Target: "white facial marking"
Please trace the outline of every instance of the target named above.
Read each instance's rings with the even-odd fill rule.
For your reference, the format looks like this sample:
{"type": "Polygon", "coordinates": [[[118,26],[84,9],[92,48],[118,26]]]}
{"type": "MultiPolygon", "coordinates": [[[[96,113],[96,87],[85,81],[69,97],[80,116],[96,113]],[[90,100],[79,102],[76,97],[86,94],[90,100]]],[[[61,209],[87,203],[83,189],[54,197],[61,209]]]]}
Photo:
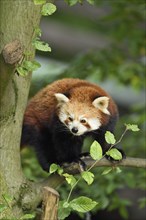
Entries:
{"type": "Polygon", "coordinates": [[[68,124],[69,129],[71,132],[72,133],[77,136],[79,136],[85,133],[86,132],[86,128],[77,120],[76,120],[72,121],[72,122],[68,124]],[[78,130],[76,133],[72,132],[72,129],[75,128],[78,130]]]}
{"type": "Polygon", "coordinates": [[[70,131],[73,135],[78,136],[82,135],[87,132],[94,130],[97,130],[101,125],[100,120],[97,118],[92,118],[88,119],[81,117],[78,118],[80,119],[74,119],[74,115],[72,114],[69,116],[62,111],[60,111],[59,116],[60,121],[65,124],[65,125],[70,131]],[[78,131],[75,133],[71,130],[74,128],[76,128],[78,131]],[[81,123],[83,119],[86,121],[85,123],[81,123]],[[66,125],[65,121],[68,120],[68,122],[66,125]],[[71,116],[71,120],[69,119],[71,116]]]}
{"type": "Polygon", "coordinates": [[[92,118],[88,120],[88,122],[91,128],[90,127],[91,132],[93,130],[97,130],[101,125],[101,124],[98,118],[92,118]]]}
{"type": "MultiPolygon", "coordinates": [[[[55,95],[58,101],[59,108],[58,115],[59,119],[73,135],[78,136],[80,136],[86,133],[99,129],[99,128],[101,125],[100,118],[98,118],[98,114],[96,114],[96,109],[93,108],[93,115],[87,110],[82,109],[84,110],[79,109],[79,113],[81,114],[78,114],[78,110],[76,108],[73,110],[71,105],[70,107],[70,100],[63,94],[59,94],[55,94],[55,95]]],[[[93,106],[94,105],[100,106],[99,101],[100,102],[101,101],[105,101],[104,105],[102,104],[101,106],[107,107],[107,99],[104,98],[100,99],[96,98],[98,99],[93,100],[97,102],[93,102],[93,106]]],[[[101,112],[102,111],[106,111],[106,108],[102,108],[101,112]]],[[[92,107],[91,110],[92,112],[92,107]]]]}
{"type": "Polygon", "coordinates": [[[66,122],[64,121],[67,120],[67,115],[63,112],[60,111],[59,114],[59,118],[62,123],[66,122]]]}

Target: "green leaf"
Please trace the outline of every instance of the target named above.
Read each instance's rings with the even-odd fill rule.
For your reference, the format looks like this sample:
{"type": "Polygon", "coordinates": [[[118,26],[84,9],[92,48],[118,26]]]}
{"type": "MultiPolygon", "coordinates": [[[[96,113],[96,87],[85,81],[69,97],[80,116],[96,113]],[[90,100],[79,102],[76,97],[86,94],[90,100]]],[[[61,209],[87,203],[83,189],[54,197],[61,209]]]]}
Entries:
{"type": "Polygon", "coordinates": [[[3,197],[8,204],[12,202],[13,201],[13,197],[7,194],[3,194],[3,197]]]}
{"type": "Polygon", "coordinates": [[[105,135],[105,139],[108,144],[115,144],[116,141],[114,136],[110,131],[106,131],[105,135]]]}
{"type": "Polygon", "coordinates": [[[22,65],[23,68],[28,70],[30,72],[34,71],[41,67],[40,63],[39,63],[36,61],[24,61],[22,65]]]}
{"type": "Polygon", "coordinates": [[[69,216],[71,211],[71,209],[68,205],[66,208],[63,206],[67,206],[63,204],[67,203],[63,201],[61,201],[59,202],[58,215],[58,219],[62,220],[69,216]]]}
{"type": "Polygon", "coordinates": [[[45,16],[52,15],[56,10],[57,9],[55,5],[51,3],[45,3],[47,4],[43,5],[41,13],[44,17],[45,16]]]}
{"type": "Polygon", "coordinates": [[[2,213],[6,208],[7,210],[8,206],[4,204],[0,204],[0,213],[2,213]]]}
{"type": "Polygon", "coordinates": [[[128,216],[128,212],[125,206],[121,206],[120,208],[119,206],[119,211],[120,215],[124,218],[122,219],[128,219],[129,215],[128,216]]]}
{"type": "Polygon", "coordinates": [[[24,54],[27,59],[27,60],[34,55],[33,54],[31,51],[25,51],[24,54]]]}
{"type": "Polygon", "coordinates": [[[47,51],[51,52],[51,47],[50,49],[49,44],[42,41],[41,42],[38,38],[34,40],[33,43],[34,47],[38,50],[47,52],[47,51]]]}
{"type": "Polygon", "coordinates": [[[26,214],[24,215],[19,219],[22,220],[34,219],[35,215],[33,214],[26,214]]]}
{"type": "Polygon", "coordinates": [[[95,3],[95,1],[93,0],[87,0],[88,3],[92,5],[96,4],[95,3]]]}
{"type": "Polygon", "coordinates": [[[74,176],[67,173],[63,174],[63,175],[65,178],[68,184],[70,184],[72,187],[76,182],[76,180],[74,176]]]}
{"type": "Polygon", "coordinates": [[[139,131],[140,130],[137,125],[133,124],[125,124],[127,130],[130,130],[136,132],[134,131],[139,131]]]}
{"type": "Polygon", "coordinates": [[[113,170],[111,169],[113,168],[109,168],[105,169],[102,173],[102,175],[106,175],[113,170]]]}
{"type": "Polygon", "coordinates": [[[146,207],[146,198],[144,197],[142,198],[141,198],[138,200],[139,204],[139,208],[141,208],[141,209],[146,207]]]}
{"type": "Polygon", "coordinates": [[[62,167],[58,166],[57,174],[58,173],[61,177],[63,173],[64,172],[62,167]]]}
{"type": "Polygon", "coordinates": [[[78,4],[78,0],[64,0],[69,4],[67,5],[72,6],[76,4],[77,2],[78,4]]]}
{"type": "Polygon", "coordinates": [[[84,213],[85,212],[87,212],[93,209],[98,203],[94,201],[87,197],[82,196],[78,198],[71,201],[70,204],[71,208],[76,211],[84,213]]]}
{"type": "Polygon", "coordinates": [[[82,178],[88,183],[88,185],[92,184],[92,183],[94,180],[94,174],[91,172],[87,171],[83,171],[81,174],[82,178]]]}
{"type": "Polygon", "coordinates": [[[51,165],[49,171],[50,174],[54,173],[55,172],[56,172],[61,176],[63,172],[63,168],[62,168],[58,165],[54,163],[52,164],[51,165]]]}
{"type": "Polygon", "coordinates": [[[51,174],[57,171],[59,166],[56,164],[54,163],[50,165],[49,173],[51,174]]]}
{"type": "Polygon", "coordinates": [[[63,204],[63,208],[68,208],[69,207],[69,203],[68,202],[64,202],[63,204]]]}
{"type": "Polygon", "coordinates": [[[46,0],[33,0],[34,4],[37,5],[41,5],[46,3],[46,0]]]}
{"type": "Polygon", "coordinates": [[[112,149],[107,151],[106,154],[111,157],[115,160],[121,160],[122,159],[122,155],[120,151],[118,149],[114,148],[113,148],[112,149]]]}
{"type": "Polygon", "coordinates": [[[35,35],[41,37],[42,32],[40,28],[36,27],[38,28],[35,28],[35,35]]]}
{"type": "Polygon", "coordinates": [[[22,66],[18,66],[16,69],[19,74],[19,75],[23,76],[23,77],[28,75],[29,71],[22,66]]]}
{"type": "Polygon", "coordinates": [[[123,171],[118,167],[116,167],[116,173],[121,173],[123,171]]]}
{"type": "Polygon", "coordinates": [[[16,68],[17,72],[22,76],[27,76],[29,72],[31,72],[36,70],[41,66],[40,63],[39,63],[36,61],[24,61],[21,65],[16,68]]]}
{"type": "Polygon", "coordinates": [[[91,157],[95,160],[100,160],[102,158],[103,154],[101,146],[97,141],[94,141],[91,146],[90,149],[90,153],[91,157]]]}

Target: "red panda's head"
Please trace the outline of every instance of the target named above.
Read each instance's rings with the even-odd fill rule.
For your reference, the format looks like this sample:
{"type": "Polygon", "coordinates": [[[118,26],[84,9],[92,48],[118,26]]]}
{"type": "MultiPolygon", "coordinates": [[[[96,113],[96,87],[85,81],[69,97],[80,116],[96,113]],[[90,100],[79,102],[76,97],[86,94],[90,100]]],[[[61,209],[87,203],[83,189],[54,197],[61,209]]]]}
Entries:
{"type": "Polygon", "coordinates": [[[57,100],[58,105],[58,115],[59,119],[70,131],[73,135],[79,136],[84,134],[85,133],[99,129],[103,123],[103,115],[107,118],[109,118],[110,113],[108,109],[109,101],[109,97],[105,96],[102,96],[94,99],[93,101],[89,102],[82,102],[78,100],[70,99],[65,95],[61,93],[56,93],[55,96],[57,100]]]}

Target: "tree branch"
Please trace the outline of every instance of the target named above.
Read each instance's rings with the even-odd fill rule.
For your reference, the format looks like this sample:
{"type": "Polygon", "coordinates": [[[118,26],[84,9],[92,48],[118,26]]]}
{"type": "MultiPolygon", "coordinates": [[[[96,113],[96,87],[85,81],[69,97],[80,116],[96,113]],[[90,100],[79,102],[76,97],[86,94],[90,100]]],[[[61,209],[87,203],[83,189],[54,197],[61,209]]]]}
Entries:
{"type": "MultiPolygon", "coordinates": [[[[64,179],[63,177],[58,175],[59,174],[52,174],[52,175],[43,181],[38,183],[30,183],[29,181],[28,185],[29,191],[26,190],[25,195],[24,193],[22,201],[22,206],[24,210],[34,210],[42,200],[42,191],[43,187],[47,186],[52,187],[55,189],[59,187],[64,181],[64,179]]],[[[146,159],[137,158],[127,157],[127,158],[122,160],[122,161],[115,163],[110,162],[110,161],[105,158],[103,158],[96,163],[94,167],[111,167],[120,166],[126,167],[141,168],[146,168],[146,159]]],[[[81,172],[80,166],[76,163],[70,163],[64,167],[64,172],[66,172],[70,174],[77,174],[81,172]]],[[[91,167],[95,161],[89,157],[82,160],[87,164],[87,168],[91,167]]]]}
{"type": "MultiPolygon", "coordinates": [[[[107,167],[114,166],[112,167],[118,166],[138,168],[146,168],[146,159],[138,158],[126,157],[128,158],[121,160],[123,161],[118,162],[114,163],[116,162],[111,162],[105,158],[100,159],[102,160],[97,161],[94,167],[107,167]]],[[[80,169],[80,166],[76,163],[72,163],[65,166],[65,172],[72,174],[76,174],[79,173],[80,169]]],[[[84,159],[83,160],[87,166],[87,169],[92,166],[95,162],[95,160],[94,160],[90,157],[84,159]]]]}

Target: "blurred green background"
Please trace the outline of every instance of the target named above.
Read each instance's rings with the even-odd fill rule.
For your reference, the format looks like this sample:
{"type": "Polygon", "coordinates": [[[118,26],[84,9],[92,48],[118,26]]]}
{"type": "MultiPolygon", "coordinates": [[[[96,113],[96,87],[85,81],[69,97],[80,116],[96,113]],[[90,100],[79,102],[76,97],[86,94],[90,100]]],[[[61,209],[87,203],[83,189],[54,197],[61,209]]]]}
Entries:
{"type": "MultiPolygon", "coordinates": [[[[55,3],[57,7],[57,11],[51,16],[42,18],[41,24],[42,34],[42,40],[49,43],[52,49],[52,53],[36,53],[36,58],[41,64],[41,68],[33,73],[29,97],[33,96],[36,92],[49,83],[53,82],[54,80],[66,77],[72,77],[86,79],[99,85],[112,95],[119,107],[120,118],[115,131],[117,140],[124,131],[124,123],[137,124],[141,131],[134,133],[128,132],[122,142],[121,145],[128,156],[142,158],[146,157],[145,126],[145,69],[146,62],[145,51],[145,36],[146,32],[145,27],[146,16],[144,0],[95,0],[95,5],[91,5],[85,1],[81,4],[77,4],[71,7],[64,0],[57,0],[55,3]]],[[[86,183],[81,182],[74,193],[74,198],[76,195],[83,195],[88,196],[100,203],[93,213],[87,213],[87,215],[81,216],[72,215],[67,219],[87,219],[91,220],[104,219],[119,220],[123,219],[136,220],[141,220],[145,219],[146,215],[144,207],[145,203],[146,173],[145,169],[129,168],[123,168],[120,174],[114,171],[104,176],[100,175],[105,168],[96,168],[94,171],[96,178],[94,182],[89,188],[86,183]]],[[[27,148],[22,151],[22,165],[25,173],[28,178],[34,180],[40,180],[49,175],[42,171],[35,157],[34,151],[27,148]]],[[[58,189],[61,194],[61,198],[66,198],[69,188],[65,183],[61,188],[58,189]]],[[[84,148],[89,149],[91,140],[86,140],[84,148]]]]}

